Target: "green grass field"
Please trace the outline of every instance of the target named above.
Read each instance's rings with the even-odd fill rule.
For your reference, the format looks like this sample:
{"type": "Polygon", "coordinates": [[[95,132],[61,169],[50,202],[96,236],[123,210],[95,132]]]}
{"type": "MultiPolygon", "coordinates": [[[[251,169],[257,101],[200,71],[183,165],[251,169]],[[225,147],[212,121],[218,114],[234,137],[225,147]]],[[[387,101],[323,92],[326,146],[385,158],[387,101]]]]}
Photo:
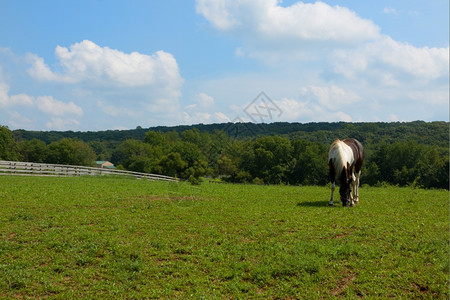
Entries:
{"type": "Polygon", "coordinates": [[[111,298],[178,298],[205,299],[238,298],[301,298],[308,299],[341,298],[449,299],[449,191],[402,188],[360,188],[361,204],[352,208],[343,208],[337,200],[334,207],[328,207],[329,187],[263,186],[204,183],[200,186],[109,177],[41,178],[1,176],[0,181],[0,298],[111,298]]]}

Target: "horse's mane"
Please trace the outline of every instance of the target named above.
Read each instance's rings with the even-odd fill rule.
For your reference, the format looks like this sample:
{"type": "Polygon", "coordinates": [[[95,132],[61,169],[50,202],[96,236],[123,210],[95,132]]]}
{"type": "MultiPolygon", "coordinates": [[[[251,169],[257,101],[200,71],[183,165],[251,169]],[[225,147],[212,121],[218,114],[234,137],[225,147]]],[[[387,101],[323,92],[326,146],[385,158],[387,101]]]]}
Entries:
{"type": "Polygon", "coordinates": [[[330,149],[329,154],[329,160],[332,160],[333,165],[336,172],[340,176],[341,173],[345,166],[346,161],[345,160],[343,156],[343,151],[342,147],[344,143],[338,139],[333,142],[333,143],[330,149]],[[336,153],[336,155],[332,154],[336,153]]]}

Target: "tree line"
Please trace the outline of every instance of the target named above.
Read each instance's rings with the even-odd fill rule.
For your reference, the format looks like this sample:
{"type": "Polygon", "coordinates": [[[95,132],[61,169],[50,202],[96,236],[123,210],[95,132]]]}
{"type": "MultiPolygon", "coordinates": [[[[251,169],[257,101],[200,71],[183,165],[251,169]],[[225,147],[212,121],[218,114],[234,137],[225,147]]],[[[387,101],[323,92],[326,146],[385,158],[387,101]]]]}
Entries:
{"type": "Polygon", "coordinates": [[[19,129],[13,131],[14,139],[18,141],[37,139],[43,141],[47,144],[65,138],[78,139],[87,143],[97,141],[108,144],[107,147],[113,147],[127,139],[143,140],[147,131],[164,132],[174,131],[179,134],[195,127],[202,132],[213,133],[217,131],[224,131],[230,136],[239,139],[252,138],[256,136],[269,135],[289,136],[291,138],[298,138],[328,144],[332,143],[336,138],[350,136],[367,143],[378,143],[384,141],[390,143],[405,141],[412,139],[420,143],[444,146],[448,146],[449,128],[449,123],[440,121],[431,122],[416,121],[412,122],[375,122],[371,123],[361,122],[350,123],[346,122],[330,122],[296,123],[278,122],[266,124],[242,123],[227,123],[169,126],[161,126],[146,128],[139,126],[134,129],[79,132],[69,131],[30,131],[19,129]]]}
{"type": "Polygon", "coordinates": [[[427,123],[421,122],[409,123],[319,123],[321,130],[314,130],[313,124],[301,131],[288,131],[285,127],[293,127],[289,123],[266,124],[223,124],[212,131],[206,130],[202,131],[196,126],[186,127],[184,131],[170,130],[147,130],[142,139],[130,138],[122,141],[106,140],[91,140],[87,142],[75,137],[66,137],[50,142],[35,138],[29,139],[20,138],[6,127],[0,127],[0,159],[80,165],[91,165],[96,160],[110,160],[119,168],[135,171],[167,175],[189,180],[193,183],[199,183],[203,177],[218,178],[224,181],[240,183],[305,185],[325,185],[328,181],[328,170],[327,157],[330,144],[336,138],[355,137],[365,145],[366,157],[362,172],[361,184],[378,185],[386,184],[404,186],[409,185],[428,188],[449,188],[449,172],[448,123],[442,122],[427,123]],[[264,125],[269,130],[272,134],[264,133],[264,125]],[[272,132],[286,132],[283,134],[276,134],[272,132]]]}

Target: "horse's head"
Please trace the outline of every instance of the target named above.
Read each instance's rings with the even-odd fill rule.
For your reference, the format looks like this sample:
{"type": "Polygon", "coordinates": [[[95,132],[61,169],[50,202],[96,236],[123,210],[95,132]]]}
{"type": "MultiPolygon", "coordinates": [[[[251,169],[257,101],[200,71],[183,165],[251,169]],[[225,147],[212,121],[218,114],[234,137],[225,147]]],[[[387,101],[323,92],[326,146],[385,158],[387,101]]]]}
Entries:
{"type": "Polygon", "coordinates": [[[350,196],[351,191],[350,186],[353,180],[350,169],[350,166],[347,162],[347,166],[342,170],[341,179],[340,177],[341,186],[339,189],[339,194],[341,197],[342,205],[345,206],[349,206],[351,201],[350,196]]]}
{"type": "Polygon", "coordinates": [[[353,200],[351,197],[351,184],[354,179],[353,176],[353,171],[349,163],[346,164],[348,165],[344,168],[343,173],[341,178],[340,197],[341,200],[343,204],[343,206],[352,206],[354,205],[353,200]]]}
{"type": "Polygon", "coordinates": [[[348,206],[352,205],[350,185],[348,184],[347,183],[345,187],[341,185],[340,192],[340,198],[343,204],[343,206],[348,206]]]}

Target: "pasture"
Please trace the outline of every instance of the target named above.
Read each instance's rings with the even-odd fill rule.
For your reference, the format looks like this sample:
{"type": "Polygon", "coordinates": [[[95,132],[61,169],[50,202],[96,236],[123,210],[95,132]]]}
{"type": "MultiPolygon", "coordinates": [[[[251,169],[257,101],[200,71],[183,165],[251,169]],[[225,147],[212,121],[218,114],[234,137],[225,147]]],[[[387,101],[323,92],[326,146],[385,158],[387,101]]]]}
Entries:
{"type": "Polygon", "coordinates": [[[331,189],[324,187],[266,186],[204,183],[198,187],[187,184],[107,177],[47,178],[1,176],[0,181],[0,298],[154,298],[213,298],[302,298],[306,299],[339,298],[424,298],[449,299],[449,191],[388,187],[383,188],[361,187],[360,204],[352,208],[342,207],[338,200],[333,207],[327,207],[331,189]]]}

